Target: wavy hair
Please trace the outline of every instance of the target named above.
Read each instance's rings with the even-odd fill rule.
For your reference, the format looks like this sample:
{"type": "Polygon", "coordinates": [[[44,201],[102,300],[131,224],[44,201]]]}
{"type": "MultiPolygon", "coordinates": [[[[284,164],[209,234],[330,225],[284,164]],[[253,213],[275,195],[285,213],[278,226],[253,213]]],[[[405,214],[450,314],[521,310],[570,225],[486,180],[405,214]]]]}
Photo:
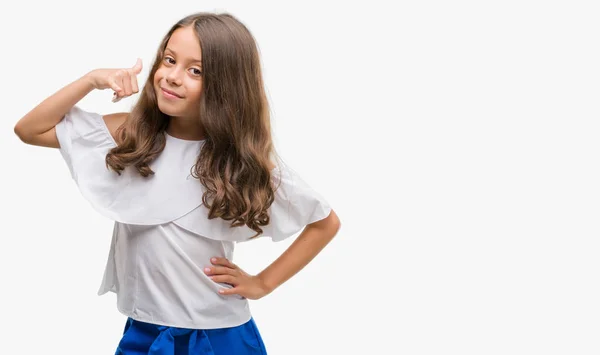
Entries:
{"type": "Polygon", "coordinates": [[[160,45],[150,71],[149,77],[140,93],[140,97],[123,125],[118,128],[116,135],[118,144],[106,155],[106,164],[120,175],[127,166],[134,166],[142,177],[147,177],[154,174],[149,165],[164,149],[166,142],[165,132],[171,118],[159,110],[152,79],[161,64],[166,46],[173,33],[180,28],[190,26],[194,29],[201,47],[203,68],[202,75],[203,92],[200,99],[199,119],[205,130],[206,136],[195,165],[191,169],[191,173],[205,188],[202,198],[203,203],[209,210],[209,219],[220,218],[231,222],[230,227],[247,226],[257,233],[252,238],[258,237],[263,231],[261,227],[269,224],[270,220],[267,210],[274,201],[276,187],[271,178],[274,171],[272,161],[279,161],[272,140],[269,107],[264,88],[258,50],[255,39],[245,25],[230,14],[219,14],[202,12],[190,15],[180,20],[168,31],[160,45]]]}

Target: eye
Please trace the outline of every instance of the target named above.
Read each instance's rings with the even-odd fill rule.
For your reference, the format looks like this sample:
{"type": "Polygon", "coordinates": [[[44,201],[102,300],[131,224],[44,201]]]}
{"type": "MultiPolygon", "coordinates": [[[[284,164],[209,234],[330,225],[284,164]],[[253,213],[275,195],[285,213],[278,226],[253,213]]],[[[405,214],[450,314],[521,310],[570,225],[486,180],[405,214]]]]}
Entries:
{"type": "Polygon", "coordinates": [[[197,76],[200,76],[202,73],[199,69],[195,68],[191,68],[192,73],[197,76]]]}
{"type": "Polygon", "coordinates": [[[174,59],[171,58],[167,56],[164,60],[168,63],[170,64],[174,64],[174,59]]]}

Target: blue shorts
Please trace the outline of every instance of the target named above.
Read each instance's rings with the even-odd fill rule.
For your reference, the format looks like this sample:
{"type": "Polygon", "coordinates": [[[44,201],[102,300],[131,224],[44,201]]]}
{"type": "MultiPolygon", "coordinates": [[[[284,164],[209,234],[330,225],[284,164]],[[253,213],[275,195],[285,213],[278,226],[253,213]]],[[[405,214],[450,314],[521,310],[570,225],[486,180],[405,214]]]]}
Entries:
{"type": "Polygon", "coordinates": [[[253,318],[246,323],[235,327],[201,330],[203,329],[189,329],[164,326],[138,321],[128,317],[124,330],[123,336],[118,345],[115,355],[232,355],[266,355],[266,349],[253,318]]]}

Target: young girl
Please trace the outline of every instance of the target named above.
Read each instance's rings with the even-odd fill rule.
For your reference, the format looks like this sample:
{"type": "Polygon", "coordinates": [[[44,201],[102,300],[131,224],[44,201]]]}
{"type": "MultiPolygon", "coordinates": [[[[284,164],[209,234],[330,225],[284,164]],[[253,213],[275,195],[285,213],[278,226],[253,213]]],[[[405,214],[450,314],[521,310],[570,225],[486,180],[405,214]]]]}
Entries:
{"type": "Polygon", "coordinates": [[[99,213],[115,221],[110,251],[99,293],[116,292],[118,310],[127,317],[123,335],[115,354],[266,354],[265,347],[249,309],[248,299],[261,299],[298,272],[326,246],[339,230],[340,221],[325,199],[304,182],[295,172],[281,163],[275,164],[268,105],[264,91],[258,51],[253,37],[246,27],[229,14],[198,13],[184,18],[170,29],[161,43],[149,76],[131,113],[98,114],[81,109],[75,105],[93,89],[113,89],[116,101],[138,92],[137,76],[143,67],[140,60],[130,69],[95,69],[46,99],[21,119],[15,126],[15,133],[27,144],[59,148],[81,193],[99,213]],[[257,275],[249,275],[232,262],[234,244],[265,235],[278,242],[302,230],[301,234],[279,258],[257,275]]]}

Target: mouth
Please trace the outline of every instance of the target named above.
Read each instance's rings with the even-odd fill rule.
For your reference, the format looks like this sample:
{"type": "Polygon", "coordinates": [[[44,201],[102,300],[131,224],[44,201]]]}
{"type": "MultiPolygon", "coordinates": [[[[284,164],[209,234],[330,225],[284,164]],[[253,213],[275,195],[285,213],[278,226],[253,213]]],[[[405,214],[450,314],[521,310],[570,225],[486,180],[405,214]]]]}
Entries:
{"type": "Polygon", "coordinates": [[[174,92],[167,89],[161,87],[161,91],[165,97],[173,99],[179,99],[183,98],[183,97],[174,92]]]}

